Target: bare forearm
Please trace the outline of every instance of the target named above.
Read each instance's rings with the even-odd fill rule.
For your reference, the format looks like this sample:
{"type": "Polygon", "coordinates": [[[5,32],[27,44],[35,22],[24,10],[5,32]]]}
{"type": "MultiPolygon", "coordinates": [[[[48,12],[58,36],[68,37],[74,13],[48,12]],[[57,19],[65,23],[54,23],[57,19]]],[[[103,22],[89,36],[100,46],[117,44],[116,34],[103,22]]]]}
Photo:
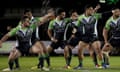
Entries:
{"type": "Polygon", "coordinates": [[[52,31],[50,30],[48,30],[48,35],[51,40],[52,37],[52,31]]]}
{"type": "Polygon", "coordinates": [[[46,16],[41,17],[41,23],[43,24],[47,21],[48,21],[51,16],[53,16],[53,13],[49,13],[45,15],[46,16]]]}
{"type": "Polygon", "coordinates": [[[101,6],[98,4],[94,9],[94,13],[95,13],[99,10],[101,6]]]}
{"type": "Polygon", "coordinates": [[[43,24],[49,19],[47,18],[49,17],[45,16],[43,18],[42,16],[40,23],[43,24]]]}
{"type": "Polygon", "coordinates": [[[10,37],[8,33],[5,35],[4,35],[0,41],[3,42],[5,41],[10,37]]]}
{"type": "Polygon", "coordinates": [[[108,40],[108,30],[104,29],[103,32],[103,37],[105,42],[109,41],[108,40]]]}
{"type": "Polygon", "coordinates": [[[41,18],[39,22],[37,22],[38,26],[45,24],[46,20],[47,22],[49,18],[48,16],[45,16],[41,17],[41,18]]]}

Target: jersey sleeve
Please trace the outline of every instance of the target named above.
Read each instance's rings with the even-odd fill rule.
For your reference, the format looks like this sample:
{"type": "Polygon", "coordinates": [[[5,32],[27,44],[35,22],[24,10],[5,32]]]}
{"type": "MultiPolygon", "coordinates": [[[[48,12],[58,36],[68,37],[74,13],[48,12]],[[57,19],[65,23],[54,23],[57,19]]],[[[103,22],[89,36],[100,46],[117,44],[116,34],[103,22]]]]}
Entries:
{"type": "Polygon", "coordinates": [[[41,21],[41,17],[37,17],[35,18],[36,22],[40,22],[41,21]]]}
{"type": "Polygon", "coordinates": [[[17,35],[16,34],[16,33],[19,29],[19,27],[15,27],[17,28],[13,28],[8,34],[11,36],[17,35]]]}
{"type": "Polygon", "coordinates": [[[40,22],[41,18],[42,17],[35,17],[35,19],[31,22],[30,29],[31,27],[34,31],[39,25],[37,24],[40,22]]]}
{"type": "Polygon", "coordinates": [[[108,20],[105,25],[105,29],[110,30],[110,20],[108,20]]]}
{"type": "Polygon", "coordinates": [[[34,30],[36,29],[38,25],[36,24],[31,24],[30,27],[31,28],[34,30]]]}
{"type": "Polygon", "coordinates": [[[94,15],[97,20],[101,18],[102,18],[102,14],[100,13],[95,13],[94,15]]]}
{"type": "Polygon", "coordinates": [[[50,21],[48,28],[49,29],[53,29],[54,20],[50,21]]]}
{"type": "Polygon", "coordinates": [[[82,20],[83,16],[84,15],[80,15],[77,21],[76,27],[77,25],[77,27],[80,26],[80,21],[82,20]]]}
{"type": "Polygon", "coordinates": [[[65,18],[66,23],[68,23],[72,20],[70,18],[65,18]]]}

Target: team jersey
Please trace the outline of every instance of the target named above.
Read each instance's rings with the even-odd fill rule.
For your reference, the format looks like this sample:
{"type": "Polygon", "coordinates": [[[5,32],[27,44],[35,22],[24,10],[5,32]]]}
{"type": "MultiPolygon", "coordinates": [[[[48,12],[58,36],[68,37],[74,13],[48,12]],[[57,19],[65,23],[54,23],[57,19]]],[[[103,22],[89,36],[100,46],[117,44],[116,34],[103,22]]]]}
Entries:
{"type": "Polygon", "coordinates": [[[110,30],[113,36],[118,37],[119,36],[120,38],[120,18],[114,19],[112,18],[114,17],[110,17],[107,21],[105,25],[105,29],[107,29],[109,31],[110,30]]]}
{"type": "MultiPolygon", "coordinates": [[[[30,21],[30,24],[35,24],[39,22],[40,22],[41,18],[42,17],[32,17],[30,21]]],[[[39,36],[38,32],[39,34],[39,27],[37,27],[35,31],[35,34],[33,34],[33,38],[41,39],[39,37],[39,36]],[[34,38],[34,36],[35,36],[35,37],[34,38]]],[[[22,22],[21,24],[21,20],[18,25],[19,26],[21,26],[22,22]]]]}
{"type": "Polygon", "coordinates": [[[73,29],[77,27],[76,24],[77,24],[77,20],[74,20],[70,19],[70,20],[66,27],[65,32],[65,38],[66,36],[65,40],[67,40],[71,37],[73,29]]]}
{"type": "Polygon", "coordinates": [[[54,37],[59,40],[65,40],[64,37],[65,37],[64,34],[66,26],[70,19],[68,18],[66,18],[66,19],[58,21],[59,20],[55,19],[49,22],[51,23],[49,24],[48,29],[49,29],[53,30],[54,34],[54,37]]]}
{"type": "Polygon", "coordinates": [[[86,14],[83,14],[79,16],[77,24],[78,29],[77,33],[78,31],[78,34],[83,35],[93,35],[97,36],[97,22],[100,17],[101,19],[101,14],[97,14],[97,13],[93,15],[87,17],[87,16],[84,15],[86,14]]]}
{"type": "Polygon", "coordinates": [[[31,39],[33,31],[36,29],[37,25],[35,24],[31,24],[29,27],[25,28],[23,28],[20,26],[17,27],[12,29],[8,34],[11,36],[16,36],[18,44],[18,46],[25,43],[29,43],[30,44],[31,43],[31,39]]]}

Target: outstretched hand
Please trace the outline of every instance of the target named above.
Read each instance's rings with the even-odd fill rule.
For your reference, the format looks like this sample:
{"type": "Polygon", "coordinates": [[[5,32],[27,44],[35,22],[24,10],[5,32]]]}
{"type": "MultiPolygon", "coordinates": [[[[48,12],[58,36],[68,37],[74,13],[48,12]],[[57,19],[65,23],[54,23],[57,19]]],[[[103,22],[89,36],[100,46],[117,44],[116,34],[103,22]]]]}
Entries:
{"type": "Polygon", "coordinates": [[[98,5],[94,8],[99,9],[101,8],[100,4],[96,4],[98,5]]]}
{"type": "Polygon", "coordinates": [[[110,51],[112,48],[113,47],[109,44],[111,43],[106,42],[105,43],[102,49],[104,51],[110,51]]]}
{"type": "Polygon", "coordinates": [[[105,41],[105,46],[108,47],[110,46],[110,43],[106,42],[105,41]]]}
{"type": "Polygon", "coordinates": [[[52,41],[56,43],[58,40],[53,37],[52,36],[51,41],[52,41]]]}
{"type": "Polygon", "coordinates": [[[94,8],[94,12],[97,12],[99,8],[100,9],[101,8],[100,4],[96,4],[98,5],[94,8]]]}

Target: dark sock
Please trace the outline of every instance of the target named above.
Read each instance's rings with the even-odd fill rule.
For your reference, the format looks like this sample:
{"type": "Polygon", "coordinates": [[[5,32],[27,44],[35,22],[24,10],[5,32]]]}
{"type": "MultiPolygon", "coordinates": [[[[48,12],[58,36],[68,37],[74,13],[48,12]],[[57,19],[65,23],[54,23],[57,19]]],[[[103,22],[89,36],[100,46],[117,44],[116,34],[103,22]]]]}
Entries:
{"type": "Polygon", "coordinates": [[[71,61],[72,57],[72,51],[73,50],[69,49],[69,57],[67,57],[67,63],[66,61],[67,66],[70,66],[71,61]]]}
{"type": "Polygon", "coordinates": [[[15,60],[16,68],[17,68],[21,67],[19,65],[19,61],[17,57],[15,60]]]}
{"type": "Polygon", "coordinates": [[[72,57],[68,57],[66,62],[67,66],[70,66],[71,58],[72,57]]]}
{"type": "Polygon", "coordinates": [[[105,64],[106,62],[106,58],[104,53],[103,55],[103,60],[105,64]]]}
{"type": "Polygon", "coordinates": [[[97,57],[95,51],[93,54],[93,61],[95,65],[98,65],[97,57]]]}
{"type": "Polygon", "coordinates": [[[109,61],[108,57],[104,54],[103,55],[104,59],[104,63],[108,65],[109,65],[109,61]]]}
{"type": "Polygon", "coordinates": [[[106,64],[109,65],[109,60],[106,56],[106,64]]]}
{"type": "Polygon", "coordinates": [[[82,59],[79,59],[79,66],[82,67],[82,59]]]}
{"type": "Polygon", "coordinates": [[[47,56],[45,58],[49,68],[50,66],[50,58],[49,54],[44,55],[47,56]]]}
{"type": "Polygon", "coordinates": [[[42,68],[44,65],[44,58],[45,57],[41,56],[39,58],[38,68],[42,68]]]}
{"type": "Polygon", "coordinates": [[[104,54],[103,55],[103,59],[100,61],[102,66],[106,64],[106,60],[104,54]]]}
{"type": "Polygon", "coordinates": [[[13,68],[13,61],[10,61],[8,62],[10,70],[14,69],[13,68]]]}

